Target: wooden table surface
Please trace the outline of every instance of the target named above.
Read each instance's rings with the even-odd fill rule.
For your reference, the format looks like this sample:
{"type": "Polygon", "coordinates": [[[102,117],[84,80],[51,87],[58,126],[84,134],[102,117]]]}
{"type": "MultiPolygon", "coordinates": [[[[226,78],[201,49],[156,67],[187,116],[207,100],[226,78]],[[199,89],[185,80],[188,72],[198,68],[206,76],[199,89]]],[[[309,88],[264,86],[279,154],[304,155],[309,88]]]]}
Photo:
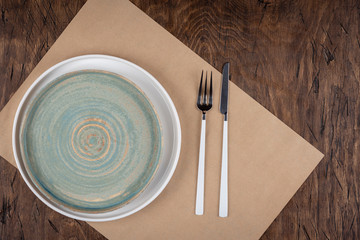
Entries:
{"type": "MultiPolygon", "coordinates": [[[[223,63],[227,61],[231,63],[232,81],[317,148],[325,154],[324,158],[265,233],[261,239],[360,239],[360,196],[359,192],[360,178],[360,101],[359,97],[360,53],[360,2],[353,0],[303,0],[297,1],[275,0],[205,1],[167,0],[132,0],[136,5],[186,45],[220,71],[223,63]]],[[[83,5],[85,0],[72,1],[48,0],[0,0],[1,15],[0,26],[0,108],[1,110],[83,5]]],[[[0,239],[105,239],[85,222],[73,220],[56,213],[47,207],[33,195],[22,179],[18,171],[5,160],[0,157],[0,204],[0,239]],[[30,216],[31,222],[23,221],[30,216]]]]}

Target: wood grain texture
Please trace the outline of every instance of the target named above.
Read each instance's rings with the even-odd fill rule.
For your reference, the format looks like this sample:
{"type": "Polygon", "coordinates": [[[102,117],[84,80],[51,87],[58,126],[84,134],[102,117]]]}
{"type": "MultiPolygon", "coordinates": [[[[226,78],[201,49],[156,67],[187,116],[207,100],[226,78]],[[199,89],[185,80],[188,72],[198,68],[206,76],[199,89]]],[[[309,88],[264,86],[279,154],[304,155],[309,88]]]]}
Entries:
{"type": "MultiPolygon", "coordinates": [[[[264,234],[261,239],[360,239],[359,186],[360,182],[359,151],[360,102],[359,98],[360,52],[360,2],[355,0],[331,1],[309,0],[295,1],[275,0],[207,1],[161,0],[131,1],[186,45],[219,70],[225,61],[231,62],[231,80],[299,134],[325,154],[324,158],[307,180],[264,234]]],[[[3,107],[83,4],[85,0],[77,1],[14,1],[0,0],[1,15],[0,28],[0,107],[3,107]]],[[[25,238],[76,239],[102,239],[101,235],[84,223],[66,218],[52,211],[37,200],[22,180],[18,171],[1,158],[0,163],[1,191],[3,195],[0,199],[1,239],[25,238]]]]}

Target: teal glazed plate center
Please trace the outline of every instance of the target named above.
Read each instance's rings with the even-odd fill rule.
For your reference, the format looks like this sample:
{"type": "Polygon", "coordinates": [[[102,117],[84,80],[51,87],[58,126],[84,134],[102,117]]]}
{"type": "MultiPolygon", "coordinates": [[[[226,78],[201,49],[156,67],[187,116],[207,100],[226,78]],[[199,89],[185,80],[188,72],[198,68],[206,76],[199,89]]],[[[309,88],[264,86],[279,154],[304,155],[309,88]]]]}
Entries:
{"type": "Polygon", "coordinates": [[[103,212],[118,208],[128,203],[137,197],[147,186],[152,179],[158,167],[162,150],[162,134],[160,122],[154,107],[142,91],[134,84],[128,80],[118,75],[104,71],[92,70],[85,70],[68,73],[59,77],[44,87],[31,102],[20,125],[20,152],[26,170],[31,180],[39,191],[53,201],[70,209],[83,212],[103,212]]]}

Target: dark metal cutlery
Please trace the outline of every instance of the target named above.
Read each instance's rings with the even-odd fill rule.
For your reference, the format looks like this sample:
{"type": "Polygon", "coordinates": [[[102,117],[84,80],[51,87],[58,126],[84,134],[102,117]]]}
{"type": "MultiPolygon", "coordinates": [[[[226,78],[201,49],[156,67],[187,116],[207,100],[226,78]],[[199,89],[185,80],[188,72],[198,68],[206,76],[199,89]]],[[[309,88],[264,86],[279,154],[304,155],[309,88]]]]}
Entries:
{"type": "MultiPolygon", "coordinates": [[[[203,71],[202,71],[197,101],[197,108],[202,111],[202,116],[201,133],[199,155],[196,201],[196,207],[195,211],[196,215],[203,215],[204,209],[204,187],[205,165],[205,147],[206,125],[206,112],[212,108],[213,93],[212,80],[212,72],[210,76],[210,83],[209,94],[207,94],[207,74],[206,72],[204,91],[203,90],[203,71]]],[[[220,112],[224,115],[223,130],[222,152],[221,173],[220,191],[219,210],[219,217],[228,217],[228,96],[229,72],[230,63],[225,63],[223,67],[222,78],[222,87],[220,101],[220,112]]]]}

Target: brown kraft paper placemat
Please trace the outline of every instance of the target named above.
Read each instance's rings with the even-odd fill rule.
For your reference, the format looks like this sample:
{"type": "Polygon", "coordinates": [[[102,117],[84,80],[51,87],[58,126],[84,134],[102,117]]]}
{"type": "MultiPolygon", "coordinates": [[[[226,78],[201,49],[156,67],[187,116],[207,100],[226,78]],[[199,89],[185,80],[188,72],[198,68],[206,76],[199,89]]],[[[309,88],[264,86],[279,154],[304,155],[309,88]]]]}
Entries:
{"type": "Polygon", "coordinates": [[[172,179],[160,196],[142,210],[128,217],[115,221],[89,224],[110,239],[258,239],[268,227],[323,157],[321,153],[231,82],[229,103],[229,218],[218,218],[222,133],[222,116],[218,110],[221,85],[221,74],[131,3],[126,1],[106,0],[89,0],[69,25],[0,113],[0,154],[15,166],[11,143],[12,124],[17,107],[24,93],[40,74],[53,65],[68,58],[86,54],[107,54],[126,59],[142,67],[153,75],[164,87],[174,102],[178,112],[182,128],[182,145],[179,163],[172,179]],[[201,118],[201,114],[195,105],[201,69],[213,72],[215,93],[214,98],[214,107],[207,115],[206,163],[205,168],[205,203],[203,216],[194,215],[195,207],[196,183],[201,118]]]}

